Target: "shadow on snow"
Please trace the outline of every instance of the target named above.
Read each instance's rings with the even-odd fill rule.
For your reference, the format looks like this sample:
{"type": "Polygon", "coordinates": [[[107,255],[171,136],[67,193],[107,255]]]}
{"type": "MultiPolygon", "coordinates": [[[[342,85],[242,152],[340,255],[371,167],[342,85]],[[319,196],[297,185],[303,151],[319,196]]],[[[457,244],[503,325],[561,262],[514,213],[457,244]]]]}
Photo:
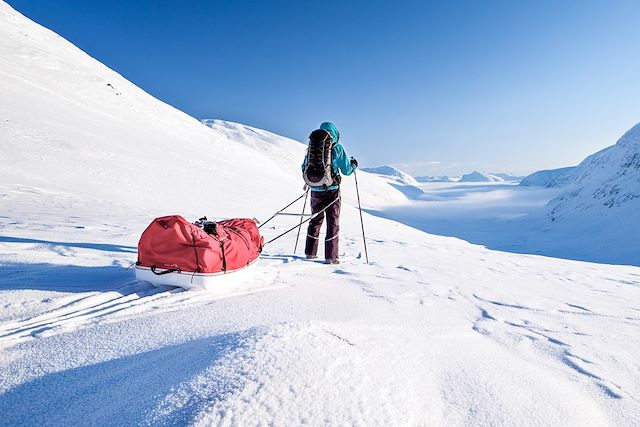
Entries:
{"type": "Polygon", "coordinates": [[[32,264],[24,263],[5,263],[0,265],[0,290],[22,290],[26,289],[68,292],[80,292],[117,290],[127,283],[135,279],[134,271],[117,265],[103,266],[82,266],[41,263],[32,264]]]}
{"type": "Polygon", "coordinates": [[[138,248],[131,246],[127,246],[107,244],[95,243],[65,242],[58,242],[35,239],[0,236],[0,243],[23,243],[36,244],[48,246],[60,246],[72,248],[93,249],[103,251],[125,253],[136,253],[138,248]]]}
{"type": "Polygon", "coordinates": [[[246,346],[246,337],[256,332],[250,330],[242,332],[225,334],[166,347],[147,352],[94,364],[47,374],[12,388],[0,395],[0,411],[3,425],[125,425],[158,424],[184,425],[192,421],[199,411],[233,390],[238,384],[216,378],[199,388],[200,392],[179,393],[179,387],[219,360],[230,351],[246,346]],[[170,393],[173,397],[165,399],[170,393]]]}

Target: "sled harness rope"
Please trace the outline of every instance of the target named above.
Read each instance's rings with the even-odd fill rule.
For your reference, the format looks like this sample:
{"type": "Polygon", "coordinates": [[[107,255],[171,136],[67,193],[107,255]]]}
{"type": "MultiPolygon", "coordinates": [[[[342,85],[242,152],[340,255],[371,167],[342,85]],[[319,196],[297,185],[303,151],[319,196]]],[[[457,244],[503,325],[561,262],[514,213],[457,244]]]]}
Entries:
{"type": "MultiPolygon", "coordinates": [[[[263,245],[269,244],[300,227],[323,213],[330,207],[338,201],[341,197],[339,193],[338,193],[337,197],[321,210],[313,214],[307,215],[310,217],[302,221],[302,216],[300,223],[294,226],[270,240],[263,245]]],[[[290,206],[297,201],[304,197],[307,193],[305,192],[293,202],[288,205],[280,211],[275,214],[270,218],[261,225],[263,225],[277,215],[283,210],[290,206]]],[[[293,215],[299,215],[298,213],[293,215]]]]}
{"type": "Polygon", "coordinates": [[[304,192],[306,193],[304,193],[293,201],[278,211],[274,214],[268,219],[258,226],[258,228],[260,228],[277,216],[280,215],[293,215],[298,216],[298,214],[286,213],[282,212],[286,209],[307,195],[307,191],[304,192]]]}

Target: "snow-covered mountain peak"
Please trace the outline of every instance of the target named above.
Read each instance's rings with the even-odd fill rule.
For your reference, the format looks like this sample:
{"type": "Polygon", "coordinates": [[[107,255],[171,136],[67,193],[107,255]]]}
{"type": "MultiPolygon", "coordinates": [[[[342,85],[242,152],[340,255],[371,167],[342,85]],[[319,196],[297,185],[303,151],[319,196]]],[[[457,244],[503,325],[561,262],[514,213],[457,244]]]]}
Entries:
{"type": "Polygon", "coordinates": [[[624,148],[631,149],[635,150],[640,153],[640,123],[638,123],[625,133],[619,140],[616,145],[618,145],[624,148]]]}
{"type": "Polygon", "coordinates": [[[492,174],[479,172],[480,171],[474,171],[463,175],[459,182],[502,182],[505,180],[498,176],[492,174]]]}

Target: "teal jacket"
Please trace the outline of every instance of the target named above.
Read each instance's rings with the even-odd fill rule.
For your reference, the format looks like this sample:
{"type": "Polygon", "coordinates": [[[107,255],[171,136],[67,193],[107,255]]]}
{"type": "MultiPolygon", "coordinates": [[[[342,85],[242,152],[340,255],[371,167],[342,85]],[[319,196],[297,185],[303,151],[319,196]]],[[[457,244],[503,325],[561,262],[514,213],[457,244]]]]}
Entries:
{"type": "MultiPolygon", "coordinates": [[[[355,171],[356,167],[350,163],[350,159],[342,146],[339,142],[340,135],[334,124],[330,122],[323,122],[319,128],[325,130],[331,134],[332,138],[335,143],[332,149],[332,165],[333,171],[336,175],[341,172],[344,176],[349,176],[355,171]]],[[[310,191],[326,191],[338,189],[340,185],[336,185],[325,188],[327,189],[322,188],[312,187],[310,191]]],[[[306,155],[302,165],[302,170],[304,171],[307,162],[306,155]]]]}

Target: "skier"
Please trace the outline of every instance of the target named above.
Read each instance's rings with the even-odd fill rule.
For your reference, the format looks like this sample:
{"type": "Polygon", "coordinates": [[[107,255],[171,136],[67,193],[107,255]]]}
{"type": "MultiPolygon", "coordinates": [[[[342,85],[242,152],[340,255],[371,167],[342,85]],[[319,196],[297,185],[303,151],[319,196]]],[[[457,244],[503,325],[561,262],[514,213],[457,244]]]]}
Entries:
{"type": "Polygon", "coordinates": [[[326,208],[324,212],[313,218],[309,223],[306,241],[305,254],[307,259],[313,259],[317,258],[320,229],[326,215],[327,221],[327,229],[325,239],[325,264],[339,264],[339,219],[341,203],[340,196],[340,172],[346,176],[353,174],[359,163],[353,158],[349,159],[343,147],[339,143],[340,134],[334,124],[330,122],[325,122],[320,125],[320,129],[313,132],[310,137],[309,146],[302,167],[304,179],[310,190],[311,196],[311,209],[313,215],[326,208]]]}

